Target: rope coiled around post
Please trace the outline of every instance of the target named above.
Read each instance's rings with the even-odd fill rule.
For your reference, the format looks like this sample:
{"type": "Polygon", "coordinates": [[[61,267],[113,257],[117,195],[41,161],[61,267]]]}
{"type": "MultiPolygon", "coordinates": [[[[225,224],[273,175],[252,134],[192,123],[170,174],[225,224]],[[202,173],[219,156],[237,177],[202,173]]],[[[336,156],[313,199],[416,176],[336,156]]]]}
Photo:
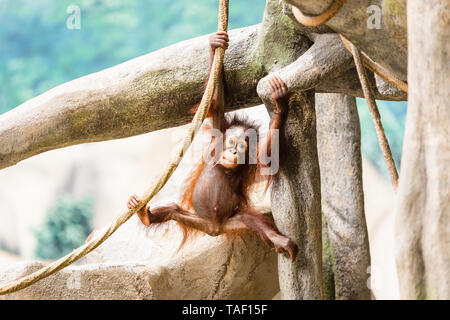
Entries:
{"type": "MultiPolygon", "coordinates": [[[[174,157],[169,163],[162,174],[157,181],[152,184],[145,192],[141,198],[143,199],[136,208],[127,210],[117,217],[103,233],[94,237],[91,241],[85,244],[67,255],[39,270],[29,275],[16,280],[4,286],[0,287],[0,295],[8,294],[25,288],[63,269],[92,251],[100,245],[107,239],[124,223],[143,207],[156,195],[169,179],[177,167],[193,140],[208,113],[213,98],[214,90],[221,75],[224,58],[224,49],[219,47],[216,50],[210,76],[200,104],[186,136],[174,157]]],[[[219,4],[218,25],[218,31],[227,31],[228,19],[228,10],[229,0],[220,0],[219,4]]]]}

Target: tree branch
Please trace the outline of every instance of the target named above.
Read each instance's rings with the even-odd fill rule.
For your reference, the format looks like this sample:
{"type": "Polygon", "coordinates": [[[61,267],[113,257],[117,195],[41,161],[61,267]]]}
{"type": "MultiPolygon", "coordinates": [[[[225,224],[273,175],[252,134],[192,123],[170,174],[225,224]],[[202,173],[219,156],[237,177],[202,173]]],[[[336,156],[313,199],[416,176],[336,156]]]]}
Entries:
{"type": "MultiPolygon", "coordinates": [[[[299,90],[304,91],[315,88],[316,92],[325,93],[343,93],[357,97],[364,97],[359,78],[354,65],[352,56],[345,47],[337,34],[316,34],[314,37],[314,44],[294,62],[276,71],[285,80],[288,87],[291,92],[299,90]]],[[[367,70],[369,77],[369,83],[376,99],[389,100],[406,100],[407,97],[405,93],[393,87],[381,79],[376,82],[372,72],[367,70]],[[378,91],[379,87],[383,89],[383,92],[378,91]]],[[[260,96],[269,101],[269,88],[267,83],[268,78],[263,78],[258,85],[258,91],[260,96]]]]}
{"type": "MultiPolygon", "coordinates": [[[[209,61],[209,53],[207,35],[179,43],[110,68],[66,83],[28,101],[0,117],[0,169],[14,164],[24,159],[46,151],[76,144],[128,137],[164,128],[177,126],[189,122],[193,115],[189,111],[201,98],[201,88],[206,78],[209,61]]],[[[230,47],[225,54],[225,66],[226,82],[229,90],[230,108],[248,107],[261,103],[255,89],[257,82],[263,75],[263,70],[258,58],[256,42],[259,25],[230,31],[230,47]]]]}
{"type": "MultiPolygon", "coordinates": [[[[374,60],[395,74],[402,80],[406,80],[407,76],[407,41],[406,18],[406,0],[383,1],[381,0],[353,0],[346,2],[336,15],[324,24],[336,32],[343,35],[374,60]],[[368,28],[369,19],[378,19],[380,22],[379,28],[374,24],[374,28],[368,28]],[[371,11],[367,9],[372,6],[376,6],[379,11],[371,11]]],[[[285,0],[303,12],[309,14],[319,14],[329,7],[331,0],[285,0]]]]}
{"type": "MultiPolygon", "coordinates": [[[[123,138],[152,131],[184,124],[191,120],[192,115],[189,111],[201,99],[201,87],[205,80],[208,66],[208,37],[203,37],[187,40],[105,70],[68,82],[26,102],[0,117],[0,169],[10,166],[26,158],[54,149],[82,143],[123,138]]],[[[230,31],[230,46],[225,56],[225,74],[229,101],[228,110],[252,106],[262,103],[255,91],[258,82],[268,70],[282,68],[281,61],[296,61],[279,71],[286,73],[293,83],[288,85],[302,91],[315,87],[317,92],[330,93],[342,93],[359,97],[363,96],[357,75],[348,60],[350,56],[333,34],[327,34],[327,28],[310,28],[309,39],[302,36],[306,31],[293,23],[284,23],[291,18],[282,13],[277,19],[272,21],[270,28],[260,31],[260,25],[230,31]],[[288,26],[283,32],[292,36],[281,38],[279,25],[288,26]],[[299,58],[298,52],[303,52],[313,44],[309,51],[299,58]],[[277,31],[267,33],[269,29],[277,31]]],[[[380,82],[378,88],[373,75],[370,80],[376,99],[405,100],[406,96],[380,82]]],[[[339,15],[329,21],[333,29],[345,22],[349,18],[339,15]]],[[[268,92],[263,80],[258,89],[263,97],[268,92]]],[[[392,56],[392,47],[388,57],[400,57],[402,52],[392,56]]],[[[348,14],[357,14],[362,22],[362,12],[348,14]]],[[[362,47],[367,53],[371,53],[370,48],[362,47]]],[[[345,37],[356,40],[344,32],[345,37]]],[[[279,4],[270,10],[280,9],[279,4]]],[[[384,51],[386,46],[376,46],[384,51]]],[[[304,0],[305,5],[313,2],[304,0]]],[[[313,1],[318,4],[325,1],[313,1]]],[[[342,8],[348,10],[348,4],[342,8]]]]}

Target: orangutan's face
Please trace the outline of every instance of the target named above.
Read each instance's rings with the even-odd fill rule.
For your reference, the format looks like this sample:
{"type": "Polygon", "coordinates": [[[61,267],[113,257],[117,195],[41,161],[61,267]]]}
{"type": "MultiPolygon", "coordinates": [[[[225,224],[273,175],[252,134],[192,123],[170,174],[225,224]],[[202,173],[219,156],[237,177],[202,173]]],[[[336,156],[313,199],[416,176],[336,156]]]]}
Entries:
{"type": "Polygon", "coordinates": [[[220,160],[220,164],[226,168],[231,169],[236,168],[239,164],[243,164],[245,161],[245,157],[248,149],[248,145],[245,138],[245,131],[243,127],[239,126],[233,126],[226,130],[225,138],[224,143],[224,149],[221,155],[220,160]]]}

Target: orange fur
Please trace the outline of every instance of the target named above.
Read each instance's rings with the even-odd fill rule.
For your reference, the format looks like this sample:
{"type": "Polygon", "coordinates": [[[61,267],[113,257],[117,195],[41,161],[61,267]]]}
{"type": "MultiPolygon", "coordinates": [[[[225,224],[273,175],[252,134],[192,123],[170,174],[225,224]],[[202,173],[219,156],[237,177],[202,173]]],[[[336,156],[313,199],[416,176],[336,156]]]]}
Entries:
{"type": "MultiPolygon", "coordinates": [[[[193,197],[196,184],[206,165],[203,156],[198,163],[194,167],[184,183],[181,195],[180,205],[184,210],[195,213],[195,209],[193,205],[193,197]]],[[[259,174],[259,169],[262,164],[258,162],[257,164],[247,164],[241,168],[242,172],[241,174],[242,178],[240,188],[241,202],[240,206],[243,207],[247,205],[251,186],[257,181],[266,180],[270,183],[270,179],[259,174]]],[[[178,223],[183,233],[183,239],[178,250],[179,250],[185,245],[188,240],[194,238],[202,232],[187,226],[181,223],[178,223]]],[[[233,125],[242,125],[248,127],[252,127],[256,126],[247,119],[243,119],[232,115],[225,120],[225,129],[233,125]]],[[[245,231],[226,233],[227,239],[233,238],[237,236],[241,238],[245,232],[245,231]]]]}
{"type": "MultiPolygon", "coordinates": [[[[193,195],[196,183],[200,176],[204,168],[205,164],[203,157],[201,159],[195,166],[186,180],[185,180],[181,197],[180,205],[184,210],[195,213],[195,210],[193,206],[193,195]]],[[[196,229],[187,226],[177,221],[177,223],[183,234],[183,238],[178,249],[178,252],[185,245],[188,239],[192,239],[199,235],[200,231],[196,229]]]]}
{"type": "Polygon", "coordinates": [[[197,163],[184,183],[183,190],[181,196],[181,207],[185,210],[192,212],[195,211],[193,205],[193,197],[195,186],[205,166],[205,163],[203,158],[197,163]]]}

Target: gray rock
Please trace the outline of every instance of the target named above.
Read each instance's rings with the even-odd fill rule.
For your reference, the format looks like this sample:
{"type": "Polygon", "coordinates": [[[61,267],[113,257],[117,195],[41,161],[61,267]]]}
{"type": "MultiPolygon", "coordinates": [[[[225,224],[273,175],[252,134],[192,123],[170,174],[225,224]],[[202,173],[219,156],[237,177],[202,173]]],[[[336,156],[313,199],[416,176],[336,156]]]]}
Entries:
{"type": "MultiPolygon", "coordinates": [[[[147,247],[147,255],[141,258],[142,262],[113,262],[91,263],[79,266],[71,266],[21,291],[0,297],[0,299],[157,299],[270,299],[278,292],[276,254],[254,236],[248,236],[230,241],[223,237],[213,238],[206,236],[198,239],[193,246],[188,246],[178,254],[174,255],[179,241],[169,243],[160,232],[158,241],[152,241],[153,247],[148,245],[151,240],[138,244],[135,252],[144,252],[147,247]]],[[[41,268],[45,264],[38,262],[0,264],[0,284],[5,284],[19,277],[24,276],[41,268]]],[[[114,245],[118,258],[123,250],[130,250],[130,241],[120,242],[116,240],[109,243],[114,245]]],[[[106,255],[100,251],[95,256],[87,257],[87,261],[103,260],[106,255]]],[[[116,260],[126,260],[126,256],[116,260]]]]}

